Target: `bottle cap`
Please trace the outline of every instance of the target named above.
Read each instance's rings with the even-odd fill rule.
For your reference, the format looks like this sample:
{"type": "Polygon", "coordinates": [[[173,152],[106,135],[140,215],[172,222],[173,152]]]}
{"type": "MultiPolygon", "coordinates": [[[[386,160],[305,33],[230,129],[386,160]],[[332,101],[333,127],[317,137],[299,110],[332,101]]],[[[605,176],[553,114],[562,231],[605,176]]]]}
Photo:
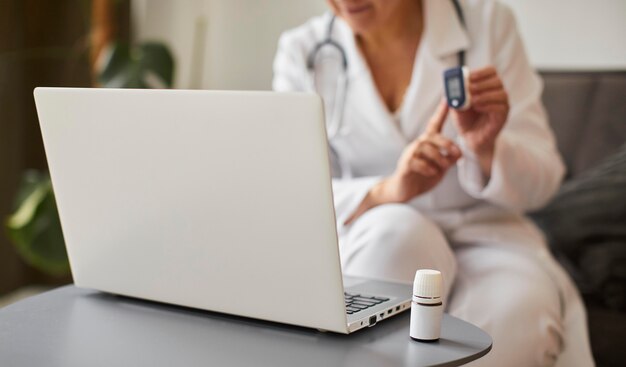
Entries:
{"type": "Polygon", "coordinates": [[[421,269],[416,271],[413,288],[413,296],[421,299],[430,300],[436,300],[440,302],[442,295],[443,281],[441,272],[436,270],[426,269],[421,269]]]}

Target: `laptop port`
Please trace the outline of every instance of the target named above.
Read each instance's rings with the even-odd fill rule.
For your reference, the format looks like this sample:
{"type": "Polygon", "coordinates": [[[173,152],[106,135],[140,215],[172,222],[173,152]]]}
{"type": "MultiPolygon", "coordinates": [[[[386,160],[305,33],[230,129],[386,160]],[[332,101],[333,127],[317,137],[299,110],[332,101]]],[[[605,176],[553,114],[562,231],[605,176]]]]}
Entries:
{"type": "Polygon", "coordinates": [[[371,316],[369,319],[369,326],[371,326],[375,325],[377,320],[376,316],[371,316]]]}
{"type": "Polygon", "coordinates": [[[396,311],[399,311],[400,310],[400,306],[397,306],[396,309],[396,311]]]}
{"type": "Polygon", "coordinates": [[[391,314],[393,310],[391,309],[390,308],[387,312],[387,314],[391,314]]]}

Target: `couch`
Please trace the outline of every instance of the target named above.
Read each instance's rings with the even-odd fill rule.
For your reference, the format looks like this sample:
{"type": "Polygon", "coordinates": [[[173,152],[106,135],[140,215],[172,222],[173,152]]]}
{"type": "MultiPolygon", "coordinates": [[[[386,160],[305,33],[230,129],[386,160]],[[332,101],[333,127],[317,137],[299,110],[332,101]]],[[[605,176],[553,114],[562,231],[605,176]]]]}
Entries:
{"type": "Polygon", "coordinates": [[[541,72],[545,85],[543,98],[556,139],[567,168],[566,178],[558,194],[546,207],[530,215],[545,232],[552,252],[568,271],[580,289],[587,307],[592,350],[598,367],[624,366],[626,362],[626,71],[611,72],[541,72]]]}

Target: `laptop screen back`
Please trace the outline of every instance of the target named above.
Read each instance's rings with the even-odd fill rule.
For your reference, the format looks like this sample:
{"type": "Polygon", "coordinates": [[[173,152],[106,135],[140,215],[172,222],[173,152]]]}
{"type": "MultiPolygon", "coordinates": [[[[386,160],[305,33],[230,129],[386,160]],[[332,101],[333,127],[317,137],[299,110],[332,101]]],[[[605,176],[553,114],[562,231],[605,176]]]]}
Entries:
{"type": "Polygon", "coordinates": [[[332,198],[330,174],[321,100],[313,94],[282,94],[270,92],[244,92],[37,88],[35,96],[45,147],[74,279],[77,285],[124,295],[250,317],[341,332],[345,332],[346,321],[332,198]]]}

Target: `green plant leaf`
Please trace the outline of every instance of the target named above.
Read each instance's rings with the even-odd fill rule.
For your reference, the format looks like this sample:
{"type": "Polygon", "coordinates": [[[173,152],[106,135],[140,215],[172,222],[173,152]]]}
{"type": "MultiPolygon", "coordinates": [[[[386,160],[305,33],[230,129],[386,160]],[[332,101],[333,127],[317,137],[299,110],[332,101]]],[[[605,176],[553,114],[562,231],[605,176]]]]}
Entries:
{"type": "Polygon", "coordinates": [[[174,62],[170,52],[169,51],[166,46],[160,43],[148,42],[149,43],[144,43],[139,46],[139,51],[141,54],[140,59],[143,70],[153,72],[164,81],[167,86],[171,88],[173,84],[173,74],[174,62]]]}
{"type": "Polygon", "coordinates": [[[132,48],[125,44],[119,43],[112,43],[106,46],[96,64],[96,72],[101,86],[115,88],[172,88],[173,81],[174,60],[169,50],[164,44],[155,42],[146,42],[132,48]]]}
{"type": "Polygon", "coordinates": [[[45,199],[50,190],[50,183],[45,181],[40,184],[33,186],[29,194],[25,196],[16,212],[7,219],[7,224],[10,228],[19,229],[24,227],[33,220],[33,218],[38,208],[45,199]]]}
{"type": "Polygon", "coordinates": [[[6,230],[18,253],[27,263],[44,272],[54,275],[66,275],[69,271],[69,265],[59,218],[49,175],[30,171],[25,174],[17,198],[17,210],[6,220],[6,230]]]}

